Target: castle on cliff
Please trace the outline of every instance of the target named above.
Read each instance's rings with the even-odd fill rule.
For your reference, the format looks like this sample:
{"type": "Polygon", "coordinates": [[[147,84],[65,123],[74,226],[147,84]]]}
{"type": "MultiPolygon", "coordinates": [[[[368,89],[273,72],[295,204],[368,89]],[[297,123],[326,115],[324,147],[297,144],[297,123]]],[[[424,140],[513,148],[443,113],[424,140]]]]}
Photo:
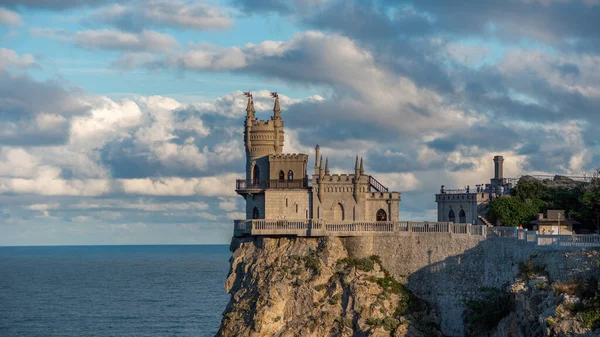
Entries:
{"type": "Polygon", "coordinates": [[[372,176],[365,174],[362,159],[356,158],[353,173],[343,174],[330,174],[328,158],[324,163],[318,144],[315,149],[315,164],[312,176],[308,176],[307,168],[309,156],[305,154],[291,154],[283,152],[284,134],[284,125],[278,95],[273,93],[275,101],[271,120],[256,120],[252,94],[246,93],[248,97],[246,112],[244,138],[246,154],[246,177],[236,181],[236,192],[246,200],[246,219],[289,220],[318,220],[342,222],[381,221],[398,221],[401,193],[389,191],[372,176]]]}

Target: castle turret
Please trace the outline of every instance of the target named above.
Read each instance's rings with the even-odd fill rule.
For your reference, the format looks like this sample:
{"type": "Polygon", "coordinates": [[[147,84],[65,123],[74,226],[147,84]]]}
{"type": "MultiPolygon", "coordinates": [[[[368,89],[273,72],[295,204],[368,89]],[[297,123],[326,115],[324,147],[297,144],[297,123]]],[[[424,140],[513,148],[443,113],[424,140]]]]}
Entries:
{"type": "Polygon", "coordinates": [[[283,151],[283,121],[281,118],[281,112],[278,95],[277,93],[274,93],[275,100],[274,107],[273,111],[274,111],[273,119],[274,123],[274,149],[276,154],[281,154],[283,151]]]}
{"type": "Polygon", "coordinates": [[[329,167],[328,162],[328,158],[326,158],[325,171],[325,175],[330,175],[329,167]]]}
{"type": "Polygon", "coordinates": [[[494,156],[493,160],[494,162],[494,177],[495,178],[491,179],[491,184],[493,188],[503,185],[504,180],[503,177],[503,163],[504,161],[503,156],[494,156]]]}
{"type": "Polygon", "coordinates": [[[497,179],[503,179],[503,160],[504,162],[503,156],[495,156],[493,160],[494,160],[494,178],[497,179]]]}
{"type": "Polygon", "coordinates": [[[359,159],[357,154],[355,164],[355,178],[358,179],[360,175],[359,163],[359,159]]]}

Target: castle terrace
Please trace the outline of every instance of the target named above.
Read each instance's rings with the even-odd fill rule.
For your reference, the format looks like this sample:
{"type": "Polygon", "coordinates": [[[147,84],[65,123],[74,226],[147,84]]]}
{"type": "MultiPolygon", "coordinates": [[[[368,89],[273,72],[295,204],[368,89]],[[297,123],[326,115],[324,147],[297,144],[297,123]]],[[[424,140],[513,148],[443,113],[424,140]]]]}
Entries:
{"type": "Polygon", "coordinates": [[[309,237],[325,237],[329,236],[344,237],[389,236],[430,236],[434,235],[445,236],[467,236],[478,237],[482,240],[493,238],[511,239],[529,242],[536,245],[550,248],[595,247],[600,247],[600,235],[558,235],[540,234],[536,231],[530,231],[513,227],[490,227],[481,225],[459,224],[448,222],[421,222],[399,221],[375,222],[333,222],[306,220],[293,221],[283,220],[261,220],[236,220],[234,224],[234,236],[238,237],[251,236],[286,236],[309,237]]]}

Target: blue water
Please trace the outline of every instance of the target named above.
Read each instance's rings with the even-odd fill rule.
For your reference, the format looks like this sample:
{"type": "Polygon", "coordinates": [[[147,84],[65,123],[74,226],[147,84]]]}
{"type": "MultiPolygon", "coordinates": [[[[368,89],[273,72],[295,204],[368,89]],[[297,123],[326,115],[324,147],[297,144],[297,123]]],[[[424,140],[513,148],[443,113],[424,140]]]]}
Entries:
{"type": "Polygon", "coordinates": [[[223,311],[229,298],[223,287],[229,268],[230,253],[227,246],[80,246],[76,247],[0,247],[0,337],[27,336],[53,337],[120,336],[214,336],[218,329],[223,311]]]}

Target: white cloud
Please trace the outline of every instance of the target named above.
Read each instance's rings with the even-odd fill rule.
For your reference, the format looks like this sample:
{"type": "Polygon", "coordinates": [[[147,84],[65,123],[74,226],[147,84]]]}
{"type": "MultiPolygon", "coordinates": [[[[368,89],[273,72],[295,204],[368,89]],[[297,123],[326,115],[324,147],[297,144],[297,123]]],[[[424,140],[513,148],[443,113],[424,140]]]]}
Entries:
{"type": "Polygon", "coordinates": [[[23,54],[20,56],[13,50],[4,48],[0,48],[0,71],[4,68],[10,67],[25,68],[30,67],[36,65],[34,57],[30,54],[23,54]]]}
{"type": "Polygon", "coordinates": [[[23,23],[21,18],[19,14],[15,12],[2,8],[0,8],[0,25],[11,26],[17,25],[21,25],[23,23]]]}
{"type": "Polygon", "coordinates": [[[149,30],[145,30],[139,33],[126,33],[115,30],[87,30],[75,33],[72,37],[73,42],[82,47],[88,49],[100,49],[124,51],[142,51],[165,52],[171,51],[179,46],[179,44],[176,39],[169,35],[149,30]]]}
{"type": "Polygon", "coordinates": [[[237,208],[237,197],[228,198],[222,197],[220,197],[219,207],[221,210],[231,212],[236,210],[237,208]]]}
{"type": "Polygon", "coordinates": [[[218,176],[199,178],[190,178],[186,179],[177,177],[163,178],[128,179],[120,180],[124,192],[129,194],[150,195],[162,195],[167,196],[171,195],[188,196],[194,195],[209,196],[231,196],[235,195],[233,182],[234,184],[237,174],[226,174],[218,176]]]}
{"type": "Polygon", "coordinates": [[[170,27],[201,30],[225,29],[232,26],[233,22],[229,15],[221,9],[204,3],[192,3],[175,0],[166,1],[162,0],[152,0],[147,2],[142,6],[130,6],[114,5],[97,10],[90,18],[91,21],[101,21],[113,24],[123,29],[140,29],[144,27],[170,27]]]}

